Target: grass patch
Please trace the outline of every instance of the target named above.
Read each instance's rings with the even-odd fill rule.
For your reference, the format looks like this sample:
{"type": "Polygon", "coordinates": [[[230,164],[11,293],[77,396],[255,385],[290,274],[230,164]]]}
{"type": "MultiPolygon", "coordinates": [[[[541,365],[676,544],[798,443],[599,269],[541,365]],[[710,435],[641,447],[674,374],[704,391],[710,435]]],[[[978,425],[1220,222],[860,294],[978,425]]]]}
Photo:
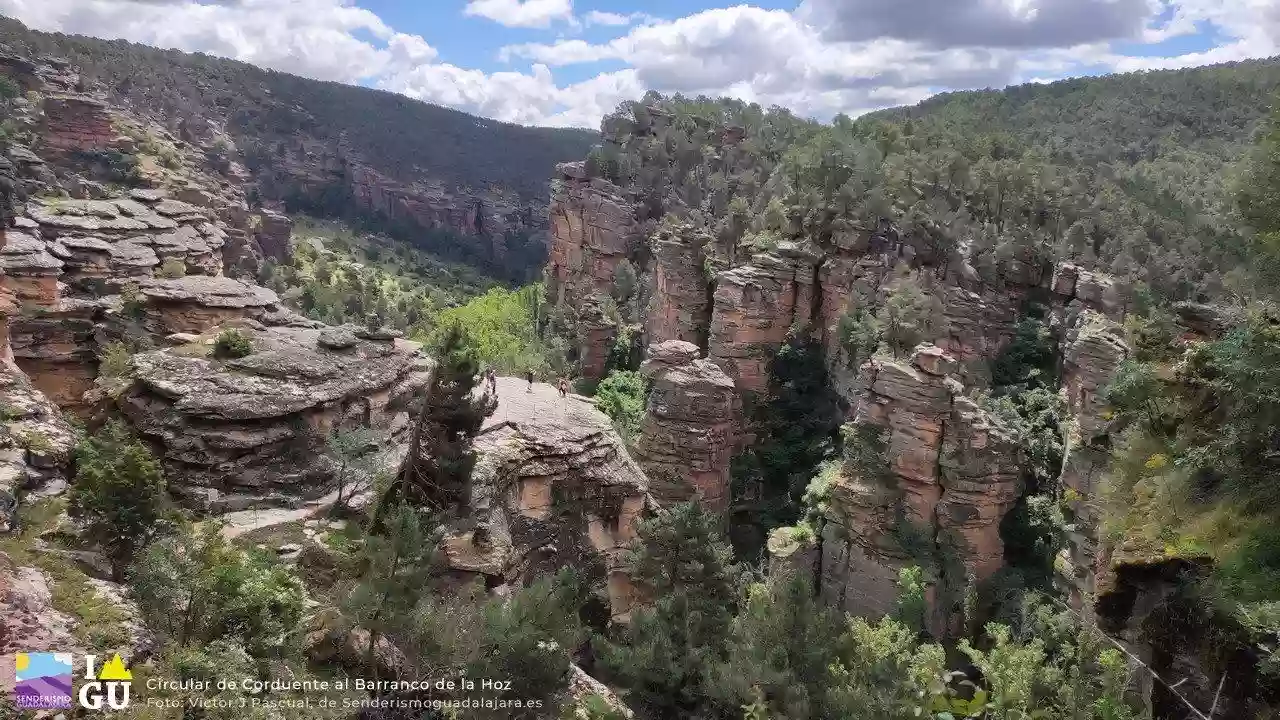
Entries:
{"type": "Polygon", "coordinates": [[[51,498],[21,508],[22,531],[19,535],[0,538],[0,550],[8,555],[16,565],[35,567],[45,572],[49,578],[53,608],[78,620],[74,633],[89,649],[103,651],[127,644],[130,638],[124,624],[129,619],[126,614],[108,601],[98,597],[90,580],[70,559],[42,550],[39,535],[56,527],[58,518],[66,507],[63,498],[51,498]]]}

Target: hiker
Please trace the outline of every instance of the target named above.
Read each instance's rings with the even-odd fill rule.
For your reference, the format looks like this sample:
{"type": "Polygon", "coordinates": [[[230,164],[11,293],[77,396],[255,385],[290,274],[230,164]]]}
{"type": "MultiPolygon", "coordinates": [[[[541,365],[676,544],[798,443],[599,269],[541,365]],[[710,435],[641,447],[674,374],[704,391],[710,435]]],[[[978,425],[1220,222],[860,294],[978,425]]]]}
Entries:
{"type": "Polygon", "coordinates": [[[533,393],[534,378],[534,374],[532,370],[528,370],[526,373],[526,377],[528,384],[527,393],[533,393]]]}
{"type": "Polygon", "coordinates": [[[491,367],[486,371],[485,380],[490,394],[496,396],[497,392],[496,383],[496,373],[491,367]]]}
{"type": "Polygon", "coordinates": [[[568,383],[564,377],[561,377],[558,382],[558,387],[560,396],[564,399],[567,395],[568,383]]]}

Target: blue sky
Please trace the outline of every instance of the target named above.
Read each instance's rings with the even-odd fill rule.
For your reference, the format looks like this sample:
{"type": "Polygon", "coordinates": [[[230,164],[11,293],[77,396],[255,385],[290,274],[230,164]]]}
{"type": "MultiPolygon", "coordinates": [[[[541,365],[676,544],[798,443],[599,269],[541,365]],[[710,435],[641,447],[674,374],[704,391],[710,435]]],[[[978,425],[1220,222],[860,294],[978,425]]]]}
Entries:
{"type": "Polygon", "coordinates": [[[709,0],[0,0],[0,11],[39,29],[74,32],[230,57],[305,76],[381,88],[488,117],[518,123],[592,127],[620,101],[639,97],[647,90],[735,96],[822,119],[919,101],[939,91],[1047,81],[1074,75],[1193,66],[1280,53],[1280,0],[758,0],[738,3],[709,0]]]}

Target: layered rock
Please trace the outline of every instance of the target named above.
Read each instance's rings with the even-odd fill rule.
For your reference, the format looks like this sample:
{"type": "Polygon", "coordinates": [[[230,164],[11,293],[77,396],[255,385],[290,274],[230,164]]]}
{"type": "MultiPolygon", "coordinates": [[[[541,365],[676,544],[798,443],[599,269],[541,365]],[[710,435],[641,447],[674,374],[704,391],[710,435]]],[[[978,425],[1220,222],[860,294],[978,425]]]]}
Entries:
{"type": "Polygon", "coordinates": [[[820,594],[830,603],[855,614],[874,617],[890,611],[899,593],[896,584],[899,569],[911,563],[925,568],[935,580],[930,617],[931,630],[941,637],[956,632],[966,588],[991,576],[1003,565],[1003,548],[998,525],[1020,494],[1017,444],[966,396],[956,376],[956,360],[935,346],[921,345],[906,362],[877,358],[863,366],[864,393],[858,398],[854,421],[865,444],[863,458],[873,458],[848,469],[833,482],[822,542],[820,594]]]}
{"type": "Polygon", "coordinates": [[[473,477],[468,504],[469,518],[445,539],[445,553],[455,572],[484,576],[490,585],[522,583],[571,566],[596,586],[614,618],[624,619],[637,598],[626,568],[626,555],[637,531],[637,523],[651,502],[644,474],[626,452],[608,417],[586,400],[573,395],[563,400],[552,386],[538,383],[530,393],[521,379],[498,378],[498,410],[488,419],[474,444],[480,455],[473,477]]]}
{"type": "Polygon", "coordinates": [[[1100,395],[1130,353],[1122,326],[1091,310],[1083,310],[1073,318],[1063,341],[1062,380],[1066,403],[1072,419],[1065,437],[1065,454],[1060,483],[1069,490],[1070,505],[1074,518],[1067,545],[1059,557],[1056,567],[1070,604],[1082,613],[1092,616],[1093,608],[1089,599],[1094,596],[1098,577],[1106,574],[1108,560],[1098,538],[1100,514],[1098,492],[1100,483],[1110,463],[1111,445],[1108,434],[1111,424],[1106,406],[1100,395]]]}
{"type": "Polygon", "coordinates": [[[274,211],[264,210],[258,213],[258,225],[254,234],[259,251],[263,257],[268,257],[278,263],[287,263],[292,260],[293,250],[292,239],[293,221],[286,215],[274,211]]]}
{"type": "Polygon", "coordinates": [[[55,94],[43,98],[44,124],[40,131],[46,154],[55,157],[66,156],[76,152],[98,152],[116,149],[116,140],[119,136],[112,123],[110,114],[105,103],[89,96],[74,94],[55,94]]]}
{"type": "Polygon", "coordinates": [[[706,254],[711,242],[710,236],[687,227],[660,229],[651,240],[653,251],[653,278],[654,288],[646,325],[650,344],[656,344],[671,341],[682,341],[705,345],[710,324],[711,308],[707,270],[709,259],[706,254]]]}
{"type": "Polygon", "coordinates": [[[741,439],[743,424],[741,399],[733,382],[721,368],[709,360],[699,358],[699,349],[691,343],[673,340],[649,347],[649,358],[640,369],[651,386],[641,432],[636,442],[636,458],[650,480],[652,494],[663,504],[695,499],[710,511],[723,515],[728,511],[730,496],[730,463],[741,439]]]}
{"type": "Polygon", "coordinates": [[[176,333],[200,333],[229,321],[243,318],[262,320],[272,313],[279,312],[279,298],[273,291],[223,276],[191,275],[172,279],[148,279],[138,283],[137,292],[143,303],[143,311],[148,329],[154,334],[160,336],[176,333]]]}
{"type": "Polygon", "coordinates": [[[9,513],[16,508],[16,502],[25,494],[47,495],[59,492],[66,487],[68,467],[75,442],[75,433],[55,407],[22,373],[9,368],[0,372],[0,411],[5,422],[0,428],[0,527],[12,530],[9,513]]]}
{"type": "Polygon", "coordinates": [[[245,327],[254,351],[245,358],[222,360],[213,357],[213,336],[200,337],[188,344],[166,350],[134,355],[127,387],[117,392],[113,403],[158,450],[174,493],[188,504],[213,512],[274,505],[289,505],[327,493],[333,470],[324,456],[323,441],[334,428],[368,424],[384,437],[390,467],[409,419],[404,406],[423,381],[423,359],[415,344],[396,341],[323,342],[330,331],[313,327],[245,327]]]}
{"type": "Polygon", "coordinates": [[[821,257],[793,243],[781,243],[775,252],[755,255],[751,264],[736,267],[717,274],[710,330],[709,357],[723,366],[741,391],[759,394],[768,388],[768,363],[795,326],[809,324],[814,312],[816,269],[821,257]]]}
{"type": "Polygon", "coordinates": [[[578,329],[578,347],[574,350],[579,359],[579,373],[588,380],[599,380],[603,375],[604,363],[614,336],[613,322],[606,317],[602,309],[613,285],[616,269],[640,240],[633,204],[622,197],[620,189],[603,179],[587,179],[583,162],[557,165],[557,178],[554,182],[550,209],[550,253],[546,273],[548,293],[554,303],[571,311],[578,329]]]}

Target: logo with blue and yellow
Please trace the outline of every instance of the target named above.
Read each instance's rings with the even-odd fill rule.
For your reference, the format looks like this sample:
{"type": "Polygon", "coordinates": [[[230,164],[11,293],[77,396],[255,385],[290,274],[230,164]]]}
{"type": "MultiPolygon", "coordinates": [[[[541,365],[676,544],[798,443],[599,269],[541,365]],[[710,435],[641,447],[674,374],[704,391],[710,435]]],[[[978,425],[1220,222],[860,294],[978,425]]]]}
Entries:
{"type": "Polygon", "coordinates": [[[20,709],[67,709],[72,706],[73,658],[70,653],[33,652],[15,654],[15,674],[14,703],[20,709]]]}
{"type": "Polygon", "coordinates": [[[36,710],[45,709],[70,709],[73,705],[73,697],[78,697],[80,707],[92,710],[123,710],[129,705],[132,675],[118,654],[114,654],[98,671],[97,655],[85,655],[85,671],[79,692],[73,695],[73,673],[74,659],[72,653],[42,652],[24,652],[15,655],[15,673],[16,683],[13,694],[15,705],[20,709],[36,710]]]}

